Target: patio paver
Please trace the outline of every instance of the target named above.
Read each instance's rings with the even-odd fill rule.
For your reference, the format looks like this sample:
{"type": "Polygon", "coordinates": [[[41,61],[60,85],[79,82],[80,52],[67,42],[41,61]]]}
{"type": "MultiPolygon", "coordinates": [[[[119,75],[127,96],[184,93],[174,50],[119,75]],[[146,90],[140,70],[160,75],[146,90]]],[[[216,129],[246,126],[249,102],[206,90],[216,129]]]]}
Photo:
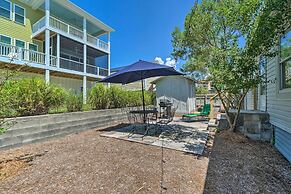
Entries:
{"type": "Polygon", "coordinates": [[[123,128],[105,132],[101,134],[102,137],[106,137],[115,138],[123,140],[145,144],[167,148],[185,152],[200,155],[202,155],[208,137],[207,122],[193,122],[189,123],[180,121],[176,119],[168,126],[152,125],[149,126],[149,131],[147,135],[143,137],[146,127],[142,124],[136,124],[124,127],[123,128]],[[135,132],[132,134],[133,129],[135,132]]]}

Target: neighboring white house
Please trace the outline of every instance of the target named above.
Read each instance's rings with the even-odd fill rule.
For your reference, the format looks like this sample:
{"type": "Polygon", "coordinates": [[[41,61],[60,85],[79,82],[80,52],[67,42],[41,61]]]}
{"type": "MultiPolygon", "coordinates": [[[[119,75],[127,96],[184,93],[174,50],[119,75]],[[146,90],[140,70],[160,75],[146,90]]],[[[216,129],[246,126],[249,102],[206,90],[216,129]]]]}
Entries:
{"type": "Polygon", "coordinates": [[[275,141],[275,145],[278,150],[291,162],[291,29],[285,35],[281,37],[280,42],[278,55],[273,58],[268,58],[261,61],[261,72],[266,75],[266,83],[259,86],[257,92],[255,91],[250,92],[245,100],[245,108],[249,110],[257,109],[262,111],[266,111],[270,116],[270,122],[274,127],[275,141]]]}
{"type": "Polygon", "coordinates": [[[152,83],[156,85],[156,97],[157,103],[158,105],[161,99],[166,99],[170,100],[173,104],[174,107],[177,107],[177,112],[180,113],[189,113],[194,110],[195,110],[195,81],[192,79],[187,77],[181,76],[169,76],[165,77],[161,77],[152,82],[152,83]]]}

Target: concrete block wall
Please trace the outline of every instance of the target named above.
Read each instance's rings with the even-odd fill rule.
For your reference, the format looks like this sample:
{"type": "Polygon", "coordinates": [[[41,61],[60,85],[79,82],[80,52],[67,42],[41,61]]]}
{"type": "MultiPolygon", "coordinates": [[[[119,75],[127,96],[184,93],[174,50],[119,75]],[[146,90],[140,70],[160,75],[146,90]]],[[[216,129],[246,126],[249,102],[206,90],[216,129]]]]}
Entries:
{"type": "MultiPolygon", "coordinates": [[[[251,139],[256,140],[271,142],[273,138],[273,127],[270,123],[270,121],[269,114],[265,112],[260,111],[256,111],[242,110],[238,119],[236,129],[242,133],[246,136],[251,139]]],[[[225,129],[229,128],[225,115],[222,115],[221,119],[219,122],[218,128],[221,129],[225,129]]],[[[231,117],[231,119],[234,119],[234,111],[230,111],[231,117]]]]}
{"type": "Polygon", "coordinates": [[[0,135],[0,149],[9,148],[19,146],[26,144],[48,139],[54,137],[61,136],[95,128],[104,128],[122,123],[128,122],[128,112],[131,110],[137,108],[124,108],[122,109],[114,109],[100,110],[84,112],[80,112],[57,114],[36,116],[26,117],[21,117],[7,120],[7,125],[11,125],[8,129],[4,134],[0,135]]]}

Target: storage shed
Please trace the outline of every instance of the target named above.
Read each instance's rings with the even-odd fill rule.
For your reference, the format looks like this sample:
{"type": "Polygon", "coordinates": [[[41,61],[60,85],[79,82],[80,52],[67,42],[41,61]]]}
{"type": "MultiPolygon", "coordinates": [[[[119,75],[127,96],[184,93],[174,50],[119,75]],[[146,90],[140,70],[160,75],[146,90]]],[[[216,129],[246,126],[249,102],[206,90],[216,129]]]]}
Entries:
{"type": "Polygon", "coordinates": [[[192,79],[188,77],[182,76],[168,76],[166,77],[161,77],[153,81],[152,83],[156,85],[156,98],[157,106],[160,102],[160,100],[164,100],[168,99],[169,100],[173,103],[173,107],[177,107],[177,111],[175,112],[182,113],[189,113],[194,110],[195,110],[195,81],[192,79]]]}

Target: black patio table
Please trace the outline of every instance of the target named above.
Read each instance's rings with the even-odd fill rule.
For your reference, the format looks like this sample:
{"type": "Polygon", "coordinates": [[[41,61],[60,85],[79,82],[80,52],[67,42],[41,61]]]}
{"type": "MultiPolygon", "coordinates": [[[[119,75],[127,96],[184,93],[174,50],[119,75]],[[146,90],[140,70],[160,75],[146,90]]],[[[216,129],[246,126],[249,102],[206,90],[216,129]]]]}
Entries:
{"type": "Polygon", "coordinates": [[[156,109],[149,109],[145,110],[133,110],[128,113],[133,114],[135,114],[146,115],[146,119],[148,114],[155,114],[156,118],[157,121],[158,117],[158,110],[156,109]]]}
{"type": "MultiPolygon", "coordinates": [[[[155,115],[155,119],[157,123],[158,115],[158,110],[156,109],[148,109],[146,110],[133,110],[128,112],[131,114],[133,114],[146,115],[146,117],[147,119],[147,115],[151,114],[154,114],[155,115]]],[[[143,137],[148,133],[149,127],[149,122],[144,123],[146,124],[145,126],[146,130],[143,136],[143,137]]],[[[134,134],[134,130],[136,129],[133,129],[132,134],[129,134],[129,136],[133,134],[134,134]]]]}

